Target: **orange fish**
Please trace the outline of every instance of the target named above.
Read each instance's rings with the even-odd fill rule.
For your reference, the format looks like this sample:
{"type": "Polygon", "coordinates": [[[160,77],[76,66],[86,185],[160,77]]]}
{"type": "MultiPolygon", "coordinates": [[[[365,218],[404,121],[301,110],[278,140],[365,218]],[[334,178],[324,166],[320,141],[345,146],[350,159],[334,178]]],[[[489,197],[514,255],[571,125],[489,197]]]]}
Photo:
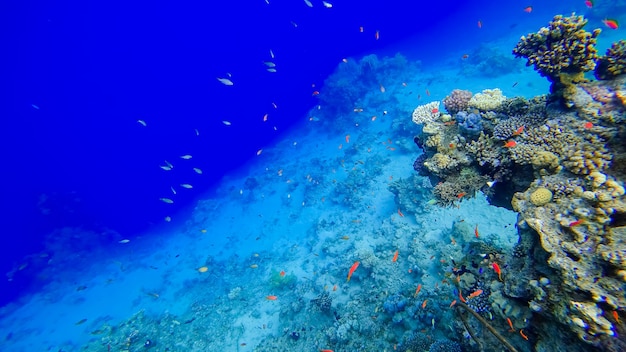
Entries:
{"type": "Polygon", "coordinates": [[[362,26],[359,27],[359,32],[363,33],[364,29],[364,27],[362,26]]]}
{"type": "Polygon", "coordinates": [[[462,57],[463,60],[467,59],[469,56],[468,54],[464,54],[462,57]]]}
{"type": "Polygon", "coordinates": [[[430,111],[434,114],[435,114],[439,112],[440,111],[436,108],[435,108],[430,111]]]}
{"type": "Polygon", "coordinates": [[[378,40],[379,40],[380,36],[378,29],[375,33],[375,39],[378,40]]]}
{"type": "Polygon", "coordinates": [[[609,28],[612,29],[618,29],[619,26],[617,21],[613,19],[605,19],[601,21],[609,28]]]}
{"type": "Polygon", "coordinates": [[[476,297],[483,293],[483,290],[479,289],[475,291],[468,296],[467,299],[475,298],[476,297]]]}
{"type": "Polygon", "coordinates": [[[516,136],[521,134],[523,132],[524,128],[523,124],[522,126],[521,126],[514,132],[513,132],[512,136],[516,136]]]}
{"type": "Polygon", "coordinates": [[[504,145],[505,148],[509,148],[514,147],[518,144],[513,140],[508,140],[510,141],[507,141],[504,145]]]}
{"type": "Polygon", "coordinates": [[[586,129],[591,129],[593,127],[593,123],[589,122],[587,122],[583,124],[583,127],[586,129]]]}
{"type": "Polygon", "coordinates": [[[285,275],[285,271],[280,271],[279,275],[282,277],[286,276],[285,275]]]}
{"type": "Polygon", "coordinates": [[[478,229],[476,224],[475,228],[475,232],[474,230],[475,234],[475,237],[478,238],[479,238],[479,234],[478,229]]]}
{"type": "Polygon", "coordinates": [[[263,122],[266,122],[268,119],[268,114],[265,114],[263,117],[263,122]]]}
{"type": "Polygon", "coordinates": [[[399,252],[400,251],[396,250],[392,259],[392,262],[396,262],[398,258],[399,252]]]}
{"type": "Polygon", "coordinates": [[[466,300],[462,295],[461,291],[459,289],[459,297],[461,301],[461,302],[465,303],[467,302],[466,300]]]}
{"type": "Polygon", "coordinates": [[[532,6],[526,6],[528,7],[524,8],[524,12],[529,13],[531,13],[533,9],[532,6]]]}
{"type": "Polygon", "coordinates": [[[398,209],[398,215],[402,217],[404,217],[404,214],[400,211],[402,210],[398,209]]]}
{"type": "Polygon", "coordinates": [[[347,143],[351,142],[350,141],[350,136],[348,133],[345,137],[346,144],[347,143]]]}
{"type": "Polygon", "coordinates": [[[482,27],[482,21],[479,20],[477,23],[478,28],[481,29],[482,27]]]}
{"type": "Polygon", "coordinates": [[[416,297],[421,290],[422,286],[421,284],[418,284],[417,288],[415,292],[414,297],[416,297]]]}
{"type": "Polygon", "coordinates": [[[267,301],[268,300],[272,300],[272,301],[277,299],[278,297],[274,295],[270,295],[266,296],[267,301]]]}
{"type": "Polygon", "coordinates": [[[577,226],[583,223],[583,221],[584,220],[580,219],[569,223],[569,227],[572,227],[577,226]]]}
{"type": "Polygon", "coordinates": [[[450,305],[449,308],[450,306],[450,308],[454,306],[457,302],[456,300],[453,300],[450,305]]]}
{"type": "Polygon", "coordinates": [[[421,306],[423,310],[426,306],[428,301],[428,300],[427,298],[426,300],[424,300],[421,306]]]}
{"type": "Polygon", "coordinates": [[[320,352],[335,352],[333,350],[327,349],[321,349],[320,352]]]}
{"type": "Polygon", "coordinates": [[[493,264],[492,262],[492,266],[494,270],[498,275],[499,281],[502,281],[501,274],[501,270],[498,264],[499,263],[494,262],[493,264]]]}
{"type": "Polygon", "coordinates": [[[587,0],[584,2],[587,8],[592,8],[593,6],[593,1],[591,0],[587,0]]]}
{"type": "Polygon", "coordinates": [[[514,329],[511,319],[507,317],[506,319],[510,327],[510,330],[508,331],[513,332],[515,331],[515,327],[514,329]]]}
{"type": "Polygon", "coordinates": [[[618,324],[621,324],[619,317],[619,316],[618,312],[614,310],[612,313],[613,317],[618,324]]]}
{"type": "Polygon", "coordinates": [[[318,96],[320,94],[319,91],[314,91],[312,94],[312,96],[318,96]]]}
{"type": "Polygon", "coordinates": [[[526,336],[523,332],[523,329],[520,329],[520,334],[522,337],[523,338],[528,341],[529,340],[527,334],[526,336]]]}
{"type": "Polygon", "coordinates": [[[459,199],[463,198],[466,194],[466,192],[462,192],[458,194],[457,193],[457,198],[459,199]]]}
{"type": "Polygon", "coordinates": [[[336,291],[338,287],[336,283],[333,287],[333,291],[336,291]]]}
{"type": "Polygon", "coordinates": [[[352,275],[359,265],[360,263],[359,261],[355,261],[354,263],[349,270],[347,277],[347,282],[349,282],[351,278],[352,275]]]}

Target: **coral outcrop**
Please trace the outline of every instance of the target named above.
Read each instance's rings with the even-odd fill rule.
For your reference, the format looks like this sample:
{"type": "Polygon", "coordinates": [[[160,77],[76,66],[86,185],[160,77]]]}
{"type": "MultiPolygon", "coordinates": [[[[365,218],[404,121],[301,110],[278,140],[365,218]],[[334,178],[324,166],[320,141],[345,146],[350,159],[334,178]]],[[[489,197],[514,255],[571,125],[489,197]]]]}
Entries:
{"type": "Polygon", "coordinates": [[[427,104],[419,106],[413,111],[412,117],[412,121],[417,124],[423,124],[435,121],[441,114],[439,110],[440,102],[438,101],[434,101],[427,104]]]}
{"type": "Polygon", "coordinates": [[[594,73],[596,78],[603,80],[610,79],[622,74],[626,74],[626,40],[621,40],[613,44],[607,51],[605,55],[598,60],[594,73]]]}
{"type": "Polygon", "coordinates": [[[568,17],[558,15],[553,18],[548,27],[543,27],[536,33],[532,33],[522,37],[512,52],[517,57],[527,58],[527,66],[533,65],[536,71],[553,82],[558,82],[561,73],[574,74],[594,70],[597,57],[596,42],[601,30],[597,29],[590,33],[582,29],[588,22],[583,16],[572,15],[568,17]]]}
{"type": "Polygon", "coordinates": [[[446,110],[449,114],[453,115],[468,108],[468,104],[473,95],[471,91],[455,89],[447,96],[442,101],[446,110]]]}

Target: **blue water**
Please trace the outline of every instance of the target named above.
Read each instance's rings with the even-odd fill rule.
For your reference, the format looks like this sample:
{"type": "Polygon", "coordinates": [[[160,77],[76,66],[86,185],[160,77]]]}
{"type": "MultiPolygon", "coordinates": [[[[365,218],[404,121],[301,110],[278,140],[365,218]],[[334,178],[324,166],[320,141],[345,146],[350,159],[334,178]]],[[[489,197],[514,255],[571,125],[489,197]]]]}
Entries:
{"type": "MultiPolygon", "coordinates": [[[[0,349],[7,351],[92,351],[121,350],[126,336],[131,351],[139,350],[148,338],[160,349],[182,341],[178,351],[250,350],[267,339],[305,328],[301,339],[317,349],[348,346],[342,337],[324,340],[333,325],[332,318],[309,312],[308,302],[324,290],[333,294],[334,306],[359,306],[398,331],[387,337],[386,351],[401,341],[398,323],[382,316],[384,301],[368,302],[357,294],[371,294],[358,284],[368,277],[388,276],[388,287],[376,288],[381,292],[405,289],[400,283],[422,282],[431,304],[451,298],[452,291],[434,287],[450,253],[441,242],[462,233],[471,238],[476,224],[485,238],[509,249],[517,242],[514,212],[490,206],[481,194],[450,209],[431,205],[428,191],[415,196],[419,205],[401,216],[389,185],[416,177],[412,165],[420,151],[412,141],[418,127],[410,121],[415,106],[446,97],[452,89],[480,90],[499,87],[507,97],[545,95],[550,84],[510,53],[520,36],[546,25],[555,14],[589,14],[589,28],[601,27],[607,8],[588,9],[582,1],[504,2],[496,1],[329,1],[330,8],[315,0],[310,8],[303,0],[186,3],[70,2],[15,2],[2,5],[3,50],[0,142],[3,184],[0,268],[7,275],[0,283],[0,349]],[[479,66],[494,55],[503,58],[504,67],[479,66]],[[432,263],[430,267],[408,267],[409,256],[432,263]],[[345,281],[347,271],[355,260],[362,261],[348,285],[345,281]],[[389,267],[394,251],[399,250],[398,267],[389,267]],[[405,278],[407,270],[419,272],[420,279],[405,278]],[[386,269],[377,269],[375,263],[384,257],[386,269]],[[225,86],[217,78],[228,78],[234,84],[225,86]]],[[[442,338],[459,339],[444,323],[449,317],[432,310],[410,326],[442,338]]],[[[602,53],[613,41],[624,37],[621,29],[602,34],[598,46],[602,53]]],[[[380,321],[361,327],[363,334],[376,334],[380,321]]],[[[292,338],[278,350],[295,350],[299,339],[292,338]]]]}

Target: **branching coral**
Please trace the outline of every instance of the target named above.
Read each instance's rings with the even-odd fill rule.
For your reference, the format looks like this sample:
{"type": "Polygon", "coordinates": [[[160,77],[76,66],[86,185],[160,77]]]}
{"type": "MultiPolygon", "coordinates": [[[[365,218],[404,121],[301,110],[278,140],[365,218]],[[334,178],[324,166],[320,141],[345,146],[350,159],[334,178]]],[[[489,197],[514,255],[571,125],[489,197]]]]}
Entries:
{"type": "Polygon", "coordinates": [[[548,78],[552,82],[558,82],[560,73],[574,74],[595,69],[595,60],[597,59],[596,40],[601,31],[597,29],[590,33],[583,29],[587,22],[585,17],[573,15],[569,17],[558,15],[553,18],[548,27],[543,27],[536,33],[532,33],[522,37],[514,49],[513,54],[517,57],[523,57],[527,59],[527,66],[533,65],[535,69],[543,76],[548,78]]]}
{"type": "Polygon", "coordinates": [[[413,112],[412,117],[412,121],[417,124],[423,124],[433,122],[438,119],[441,114],[439,110],[440,102],[438,101],[433,101],[433,102],[423,105],[418,106],[413,112]]]}
{"type": "Polygon", "coordinates": [[[626,40],[620,40],[620,41],[613,43],[611,47],[607,50],[606,55],[602,57],[598,60],[596,68],[594,72],[595,78],[603,80],[610,79],[619,75],[626,73],[626,40]]]}

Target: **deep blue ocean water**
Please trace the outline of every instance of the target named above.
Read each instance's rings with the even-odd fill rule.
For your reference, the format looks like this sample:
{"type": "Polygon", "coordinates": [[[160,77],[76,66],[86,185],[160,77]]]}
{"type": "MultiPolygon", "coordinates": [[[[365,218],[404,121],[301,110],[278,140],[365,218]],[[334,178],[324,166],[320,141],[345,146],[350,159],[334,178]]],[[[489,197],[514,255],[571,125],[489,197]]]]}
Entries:
{"type": "MultiPolygon", "coordinates": [[[[596,14],[581,1],[374,1],[332,0],[330,9],[315,0],[309,8],[303,0],[253,0],[210,2],[5,2],[0,5],[1,42],[4,56],[0,77],[3,86],[0,98],[2,194],[0,271],[11,274],[0,280],[0,305],[20,303],[56,279],[46,272],[45,255],[36,267],[32,259],[55,248],[66,257],[76,253],[98,253],[94,260],[102,260],[102,253],[118,254],[121,240],[138,241],[153,233],[168,244],[189,222],[198,203],[212,198],[227,202],[245,186],[226,189],[223,181],[254,176],[245,173],[270,166],[257,165],[262,157],[294,163],[299,158],[313,158],[312,153],[300,154],[289,148],[301,134],[313,133],[310,120],[324,93],[325,81],[345,59],[353,61],[374,53],[380,58],[400,53],[411,62],[418,61],[425,78],[418,90],[426,100],[425,88],[440,100],[457,87],[479,90],[494,86],[499,77],[452,77],[462,63],[453,59],[491,47],[509,54],[515,39],[544,25],[556,14],[588,13],[591,28],[600,27],[604,14],[596,14]],[[97,235],[80,238],[80,234],[58,234],[69,227],[97,235]],[[276,72],[268,72],[266,62],[275,63],[276,72]],[[230,78],[232,86],[222,84],[217,78],[230,78]],[[173,199],[173,204],[165,203],[162,198],[173,199]],[[173,164],[172,171],[161,168],[173,164]],[[194,185],[191,190],[180,184],[194,185]]],[[[531,96],[545,93],[546,84],[527,85],[518,94],[531,96]]],[[[244,221],[247,210],[245,202],[232,205],[232,214],[244,221]]],[[[605,49],[614,38],[624,37],[621,27],[598,45],[605,49]]],[[[279,202],[265,210],[276,215],[287,209],[279,202]]],[[[160,244],[135,249],[147,255],[160,244]]],[[[85,258],[85,264],[107,268],[111,263],[94,263],[85,258]]],[[[227,244],[220,242],[224,258],[230,255],[227,244]]],[[[332,173],[332,167],[320,167],[319,174],[332,173]]],[[[311,151],[323,150],[321,133],[318,147],[310,146],[311,151]]],[[[324,120],[324,128],[332,131],[333,121],[324,120]]],[[[511,70],[525,69],[520,59],[511,70]]],[[[407,155],[406,165],[410,169],[414,155],[407,155]]],[[[84,284],[75,278],[71,291],[84,284]]],[[[219,235],[237,237],[245,234],[231,233],[219,235]]],[[[537,75],[528,67],[525,71],[530,76],[537,75]]],[[[412,143],[409,131],[403,138],[412,143]]]]}

